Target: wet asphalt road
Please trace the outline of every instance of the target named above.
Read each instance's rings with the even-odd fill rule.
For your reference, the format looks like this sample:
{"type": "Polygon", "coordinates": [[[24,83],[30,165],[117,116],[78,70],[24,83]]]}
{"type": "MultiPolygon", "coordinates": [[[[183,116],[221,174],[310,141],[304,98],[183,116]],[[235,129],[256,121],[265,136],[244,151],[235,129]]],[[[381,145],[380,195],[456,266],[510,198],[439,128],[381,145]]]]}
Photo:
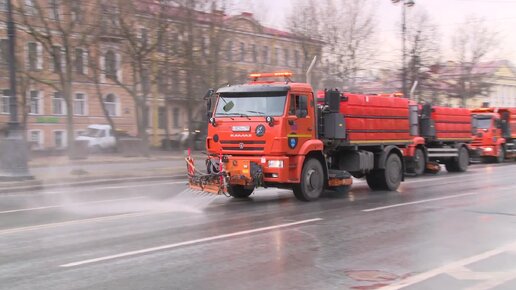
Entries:
{"type": "Polygon", "coordinates": [[[497,289],[516,289],[516,164],[507,163],[499,165],[473,165],[466,174],[449,174],[445,171],[439,174],[407,179],[398,192],[371,192],[363,181],[358,181],[347,198],[339,199],[324,198],[312,203],[297,202],[290,191],[271,189],[259,191],[247,200],[234,200],[223,197],[211,198],[179,194],[185,187],[183,181],[136,183],[92,187],[47,189],[43,191],[0,195],[0,289],[497,289]]]}

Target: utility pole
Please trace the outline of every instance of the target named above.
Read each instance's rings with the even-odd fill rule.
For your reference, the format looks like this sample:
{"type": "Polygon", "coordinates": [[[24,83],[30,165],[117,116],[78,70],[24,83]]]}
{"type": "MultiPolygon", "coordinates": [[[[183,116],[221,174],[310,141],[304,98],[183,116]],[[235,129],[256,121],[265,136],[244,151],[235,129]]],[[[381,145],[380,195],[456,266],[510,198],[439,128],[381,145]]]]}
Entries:
{"type": "Polygon", "coordinates": [[[24,131],[18,120],[18,112],[16,74],[16,60],[15,51],[16,47],[15,40],[15,26],[13,16],[13,11],[12,0],[7,0],[7,21],[8,47],[8,64],[10,84],[10,95],[9,102],[10,118],[8,124],[8,130],[6,136],[0,140],[0,181],[5,181],[33,179],[28,170],[27,152],[28,148],[23,136],[24,131]]]}
{"type": "Polygon", "coordinates": [[[391,0],[391,2],[395,4],[399,2],[403,2],[401,3],[402,9],[402,21],[401,25],[402,41],[402,89],[403,97],[408,98],[407,81],[406,55],[406,9],[407,7],[411,7],[415,5],[415,2],[412,0],[391,0]]]}

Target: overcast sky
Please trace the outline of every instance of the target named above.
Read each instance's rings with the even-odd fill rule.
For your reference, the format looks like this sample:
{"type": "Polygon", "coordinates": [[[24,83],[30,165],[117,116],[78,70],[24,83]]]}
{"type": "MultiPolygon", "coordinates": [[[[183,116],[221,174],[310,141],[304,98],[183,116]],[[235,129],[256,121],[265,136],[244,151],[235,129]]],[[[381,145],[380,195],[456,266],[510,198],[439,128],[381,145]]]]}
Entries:
{"type": "MultiPolygon", "coordinates": [[[[430,16],[433,22],[437,24],[442,35],[441,48],[445,54],[445,58],[450,58],[451,54],[450,47],[450,35],[456,30],[458,26],[463,24],[466,16],[471,15],[484,18],[487,25],[500,34],[500,49],[490,57],[494,59],[508,59],[516,66],[516,0],[414,0],[417,5],[408,9],[408,13],[413,13],[421,9],[426,10],[430,16]]],[[[400,35],[401,11],[400,4],[395,5],[389,0],[376,0],[377,4],[378,34],[378,45],[381,52],[379,56],[382,60],[391,61],[396,58],[399,54],[401,40],[400,35]]],[[[267,10],[261,9],[263,15],[259,15],[262,21],[269,26],[284,28],[285,24],[285,17],[292,5],[296,4],[296,0],[254,0],[250,3],[266,3],[267,10]]],[[[245,7],[240,7],[241,10],[253,10],[245,7]]]]}

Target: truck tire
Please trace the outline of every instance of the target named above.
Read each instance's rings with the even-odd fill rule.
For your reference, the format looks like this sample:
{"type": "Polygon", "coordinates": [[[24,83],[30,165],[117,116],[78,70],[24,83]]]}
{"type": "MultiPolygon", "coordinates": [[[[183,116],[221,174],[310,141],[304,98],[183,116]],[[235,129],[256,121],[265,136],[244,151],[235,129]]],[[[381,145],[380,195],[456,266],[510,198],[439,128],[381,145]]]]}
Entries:
{"type": "Polygon", "coordinates": [[[418,148],[415,150],[414,159],[414,174],[418,176],[423,174],[425,172],[426,166],[426,160],[425,155],[422,149],[418,148]]]}
{"type": "Polygon", "coordinates": [[[255,188],[245,188],[244,186],[240,185],[229,185],[227,189],[228,189],[228,193],[234,198],[241,199],[247,198],[253,193],[254,189],[255,188]]]}
{"type": "Polygon", "coordinates": [[[469,152],[464,146],[459,149],[458,153],[458,157],[450,159],[449,161],[445,163],[445,166],[448,172],[466,172],[469,164],[469,152]]]}
{"type": "Polygon", "coordinates": [[[321,164],[318,160],[314,158],[310,158],[304,163],[300,179],[300,183],[293,186],[293,191],[296,198],[301,201],[312,201],[318,199],[322,193],[324,188],[325,182],[324,173],[323,168],[321,164]]]}
{"type": "Polygon", "coordinates": [[[375,170],[369,173],[366,177],[367,182],[369,186],[372,190],[386,190],[393,191],[397,190],[401,182],[403,174],[403,169],[402,162],[400,158],[397,154],[391,153],[387,158],[385,162],[385,169],[379,170],[375,170]]]}

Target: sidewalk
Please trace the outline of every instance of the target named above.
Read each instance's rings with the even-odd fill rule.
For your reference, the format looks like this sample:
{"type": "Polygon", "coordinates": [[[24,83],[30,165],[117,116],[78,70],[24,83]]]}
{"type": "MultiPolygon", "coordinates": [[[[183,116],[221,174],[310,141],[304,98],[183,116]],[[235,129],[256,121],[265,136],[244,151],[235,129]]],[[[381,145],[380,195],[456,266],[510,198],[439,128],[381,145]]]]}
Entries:
{"type": "MultiPolygon", "coordinates": [[[[0,181],[0,193],[7,193],[32,190],[55,186],[75,186],[123,182],[128,181],[186,179],[186,167],[184,159],[186,152],[180,151],[151,151],[149,157],[125,157],[120,154],[114,153],[90,154],[87,159],[71,160],[66,156],[54,156],[36,157],[29,161],[29,172],[34,178],[33,180],[17,181],[0,181]]],[[[203,160],[204,156],[199,152],[192,153],[195,160],[203,160]]]]}

